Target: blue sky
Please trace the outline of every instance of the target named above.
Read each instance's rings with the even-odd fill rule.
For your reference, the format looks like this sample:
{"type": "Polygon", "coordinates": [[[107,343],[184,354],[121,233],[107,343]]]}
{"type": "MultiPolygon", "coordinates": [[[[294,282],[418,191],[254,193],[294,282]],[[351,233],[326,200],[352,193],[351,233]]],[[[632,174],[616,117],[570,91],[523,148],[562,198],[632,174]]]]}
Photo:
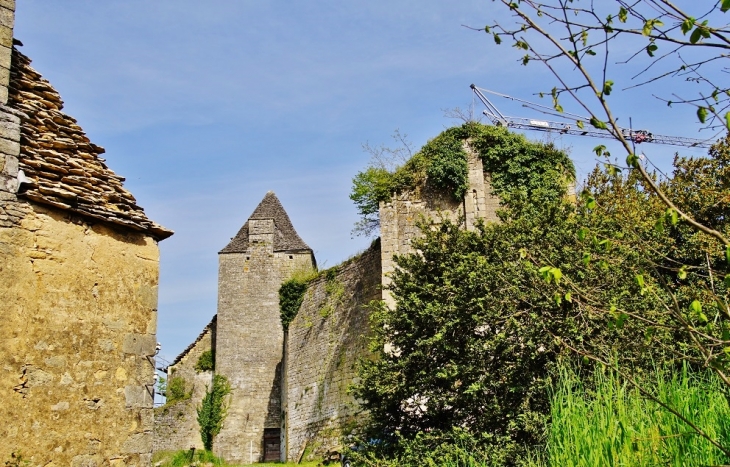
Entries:
{"type": "MultiPolygon", "coordinates": [[[[518,53],[506,46],[496,47],[488,35],[463,28],[462,24],[481,27],[496,17],[506,20],[505,12],[490,1],[464,0],[455,3],[432,0],[281,1],[223,0],[206,2],[182,0],[85,0],[22,0],[17,4],[15,36],[25,44],[21,49],[65,98],[65,111],[76,118],[92,140],[107,149],[108,166],[127,179],[126,184],[152,219],[177,232],[162,244],[158,336],[164,347],[161,355],[170,360],[193,340],[216,311],[217,252],[226,245],[268,190],[276,191],[299,234],[314,249],[319,265],[332,266],[365,248],[370,240],[349,235],[357,214],[348,196],[352,178],[370,159],[361,144],[391,144],[390,135],[398,128],[418,147],[455,122],[444,117],[444,109],[471,104],[470,83],[524,98],[552,87],[551,77],[540,66],[521,67],[518,53]]],[[[632,115],[635,127],[651,127],[656,133],[698,136],[640,90],[617,101],[620,115],[632,115]]],[[[596,162],[590,150],[598,141],[564,138],[555,142],[570,149],[580,174],[585,174],[596,162]]],[[[651,148],[654,157],[669,161],[676,148],[651,148]]],[[[526,111],[507,102],[495,101],[511,115],[526,115],[526,111]]]]}

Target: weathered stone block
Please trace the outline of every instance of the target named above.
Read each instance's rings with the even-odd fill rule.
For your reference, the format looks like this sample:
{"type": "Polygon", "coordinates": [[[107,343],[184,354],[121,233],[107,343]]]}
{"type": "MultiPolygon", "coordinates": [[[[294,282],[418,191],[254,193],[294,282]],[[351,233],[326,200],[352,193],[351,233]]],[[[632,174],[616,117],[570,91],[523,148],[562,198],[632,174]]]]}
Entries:
{"type": "Polygon", "coordinates": [[[139,454],[149,454],[152,450],[152,438],[149,433],[134,433],[126,439],[122,446],[122,450],[124,453],[139,454]]]}
{"type": "Polygon", "coordinates": [[[0,152],[5,153],[3,154],[14,156],[18,156],[20,151],[20,145],[18,141],[14,141],[3,138],[0,138],[0,152]]]}
{"type": "Polygon", "coordinates": [[[124,388],[125,401],[127,408],[151,408],[153,403],[152,393],[151,387],[135,385],[129,385],[124,388]]]}
{"type": "Polygon", "coordinates": [[[124,353],[144,356],[151,356],[155,354],[157,342],[155,335],[132,333],[130,333],[125,336],[123,343],[122,350],[124,353]]]}
{"type": "MultiPolygon", "coordinates": [[[[2,25],[0,25],[0,46],[7,48],[11,48],[12,46],[13,32],[12,28],[2,25]]],[[[2,5],[2,1],[0,0],[0,6],[2,5]]],[[[8,84],[5,81],[4,84],[8,84]]]]}

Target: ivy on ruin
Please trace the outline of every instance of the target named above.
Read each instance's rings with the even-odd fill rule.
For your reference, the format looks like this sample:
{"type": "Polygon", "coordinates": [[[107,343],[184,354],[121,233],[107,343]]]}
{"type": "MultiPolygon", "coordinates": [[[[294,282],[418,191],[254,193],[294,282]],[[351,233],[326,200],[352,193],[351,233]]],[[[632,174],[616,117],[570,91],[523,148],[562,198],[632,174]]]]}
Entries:
{"type": "Polygon", "coordinates": [[[350,197],[355,204],[361,217],[355,228],[355,233],[369,235],[377,232],[379,224],[379,202],[389,202],[394,195],[410,191],[435,190],[450,193],[456,199],[462,199],[468,188],[468,160],[467,147],[481,158],[485,172],[490,174],[493,190],[504,205],[516,206],[524,203],[550,199],[564,192],[567,185],[575,180],[575,170],[572,162],[566,154],[551,143],[531,142],[522,135],[509,132],[506,128],[486,125],[475,122],[469,122],[460,126],[449,128],[428,142],[406,162],[394,170],[389,170],[382,165],[372,164],[355,176],[350,197]]]}

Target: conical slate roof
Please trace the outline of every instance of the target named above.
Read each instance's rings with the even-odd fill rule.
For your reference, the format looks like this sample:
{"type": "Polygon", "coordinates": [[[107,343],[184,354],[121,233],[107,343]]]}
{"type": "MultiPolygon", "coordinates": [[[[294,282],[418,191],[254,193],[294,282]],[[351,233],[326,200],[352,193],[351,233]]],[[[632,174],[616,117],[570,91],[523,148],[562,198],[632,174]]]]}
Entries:
{"type": "Polygon", "coordinates": [[[287,214],[276,195],[273,191],[269,191],[236,235],[226,247],[219,252],[219,254],[234,253],[241,253],[246,252],[249,246],[249,221],[253,219],[274,219],[275,229],[273,251],[311,251],[307,244],[301,239],[295,230],[287,214]]]}

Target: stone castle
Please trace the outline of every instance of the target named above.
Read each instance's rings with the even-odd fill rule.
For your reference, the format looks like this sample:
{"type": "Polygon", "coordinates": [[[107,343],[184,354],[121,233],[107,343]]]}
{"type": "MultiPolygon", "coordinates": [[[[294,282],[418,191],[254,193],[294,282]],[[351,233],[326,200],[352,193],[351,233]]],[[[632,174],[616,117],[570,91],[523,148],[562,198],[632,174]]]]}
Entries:
{"type": "Polygon", "coordinates": [[[196,420],[196,409],[215,373],[226,376],[232,387],[227,418],[214,444],[214,452],[229,461],[245,463],[276,460],[293,461],[320,456],[338,450],[343,436],[356,429],[363,416],[358,403],[347,390],[357,377],[356,366],[358,359],[368,354],[369,319],[368,302],[382,300],[391,307],[395,304],[387,291],[390,273],[394,268],[393,255],[411,252],[410,242],[420,232],[416,224],[419,219],[464,218],[467,228],[472,228],[477,219],[495,220],[499,201],[492,193],[489,177],[483,170],[481,159],[467,150],[469,157],[469,190],[462,200],[455,200],[451,194],[425,190],[397,195],[391,201],[380,205],[380,237],[366,251],[318,276],[310,282],[298,313],[285,331],[281,323],[278,292],[281,285],[296,272],[317,267],[313,252],[296,232],[281,204],[273,192],[268,193],[228,245],[219,252],[218,313],[201,334],[168,368],[169,379],[182,378],[191,397],[158,411],[155,426],[155,450],[202,448],[196,420]],[[214,371],[196,371],[195,366],[204,351],[215,354],[214,371]]]}

